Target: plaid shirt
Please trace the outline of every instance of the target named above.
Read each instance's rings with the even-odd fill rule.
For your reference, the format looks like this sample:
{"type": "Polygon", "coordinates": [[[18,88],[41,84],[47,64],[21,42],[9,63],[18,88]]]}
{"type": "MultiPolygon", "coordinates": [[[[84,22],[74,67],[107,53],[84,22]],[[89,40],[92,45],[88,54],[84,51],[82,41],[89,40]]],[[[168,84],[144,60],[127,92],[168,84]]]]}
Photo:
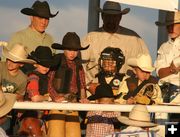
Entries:
{"type": "MultiPolygon", "coordinates": [[[[75,62],[74,62],[70,61],[72,62],[67,62],[68,67],[72,69],[72,78],[70,82],[70,92],[75,93],[79,92],[78,91],[76,77],[76,66],[75,62]]],[[[49,83],[48,88],[48,90],[52,99],[54,100],[54,98],[58,96],[58,94],[54,88],[52,84],[53,78],[54,80],[55,72],[56,71],[52,71],[48,73],[50,74],[48,75],[50,79],[48,85],[49,83]]],[[[83,69],[80,69],[79,72],[80,85],[80,89],[85,89],[85,74],[83,69]]]]}
{"type": "Polygon", "coordinates": [[[86,133],[86,137],[103,137],[107,135],[112,134],[114,131],[114,126],[113,124],[118,121],[116,117],[120,115],[120,113],[118,112],[112,112],[96,111],[91,111],[87,113],[87,120],[88,118],[86,133]]]}

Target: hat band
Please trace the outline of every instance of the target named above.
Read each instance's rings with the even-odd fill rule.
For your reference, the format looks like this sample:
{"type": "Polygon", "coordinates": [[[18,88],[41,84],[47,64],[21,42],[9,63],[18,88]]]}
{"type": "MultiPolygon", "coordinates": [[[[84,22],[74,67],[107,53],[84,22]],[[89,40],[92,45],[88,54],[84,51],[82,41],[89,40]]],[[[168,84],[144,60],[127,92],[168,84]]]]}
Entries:
{"type": "Polygon", "coordinates": [[[111,9],[103,9],[103,11],[107,11],[111,10],[112,11],[116,11],[121,12],[121,10],[111,9]]]}
{"type": "Polygon", "coordinates": [[[130,118],[128,119],[139,122],[149,122],[151,121],[139,120],[138,120],[130,118]]]}

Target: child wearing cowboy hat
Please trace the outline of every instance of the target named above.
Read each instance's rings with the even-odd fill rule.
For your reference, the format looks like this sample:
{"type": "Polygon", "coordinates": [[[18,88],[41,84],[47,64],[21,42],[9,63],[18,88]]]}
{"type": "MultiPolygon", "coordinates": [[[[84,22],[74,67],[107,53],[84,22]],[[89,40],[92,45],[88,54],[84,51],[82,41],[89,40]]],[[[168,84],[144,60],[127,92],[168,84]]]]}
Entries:
{"type": "MultiPolygon", "coordinates": [[[[34,60],[28,59],[27,60],[28,54],[25,47],[21,44],[18,43],[14,45],[10,51],[5,45],[3,48],[2,54],[6,57],[6,61],[4,62],[0,62],[0,85],[4,93],[8,93],[15,94],[18,101],[22,101],[24,98],[25,93],[26,89],[27,81],[27,77],[20,69],[24,64],[25,63],[29,63],[31,64],[36,63],[34,60]]],[[[5,117],[7,116],[3,117],[6,119],[3,125],[5,130],[11,129],[10,128],[10,124],[11,120],[10,117],[5,117]]],[[[15,116],[15,115],[16,114],[12,115],[15,116]]]]}
{"type": "MultiPolygon", "coordinates": [[[[77,57],[80,50],[84,50],[88,48],[90,46],[82,47],[81,48],[81,44],[79,36],[74,32],[67,32],[64,36],[61,44],[56,43],[52,44],[52,48],[55,49],[59,50],[63,50],[64,52],[59,54],[60,59],[59,60],[60,63],[55,71],[50,72],[49,77],[50,75],[51,84],[49,88],[49,92],[53,93],[52,100],[56,102],[68,101],[69,102],[78,102],[78,101],[82,102],[87,101],[86,97],[85,74],[83,69],[82,64],[81,58],[77,57]]],[[[63,118],[58,120],[53,118],[48,121],[48,125],[53,125],[48,130],[48,136],[55,137],[59,136],[64,137],[80,137],[81,135],[80,123],[79,119],[79,115],[77,111],[62,111],[54,110],[49,112],[52,115],[63,116],[63,118]]]]}
{"type": "MultiPolygon", "coordinates": [[[[30,58],[37,62],[34,64],[35,70],[34,70],[28,74],[28,78],[27,91],[28,99],[34,102],[38,102],[47,101],[51,100],[48,90],[48,85],[49,80],[48,73],[52,67],[55,67],[58,63],[58,61],[54,54],[54,57],[50,48],[46,46],[38,46],[35,50],[34,52],[33,50],[29,56],[29,58],[30,58]]],[[[34,110],[28,110],[22,115],[21,119],[22,119],[21,125],[19,130],[19,134],[23,135],[22,134],[27,132],[29,127],[33,127],[34,129],[36,126],[36,130],[31,130],[30,133],[37,136],[43,136],[43,132],[41,130],[41,123],[38,118],[40,118],[41,119],[43,115],[43,112],[34,110]],[[29,123],[27,127],[25,124],[27,123],[25,122],[29,123]],[[31,122],[27,122],[29,121],[31,121],[31,122]]]]}
{"type": "Polygon", "coordinates": [[[133,71],[131,75],[126,77],[122,82],[119,89],[119,92],[122,93],[122,96],[118,99],[115,101],[123,104],[155,104],[160,103],[162,102],[161,91],[159,86],[158,85],[158,79],[151,75],[151,73],[154,69],[154,67],[152,65],[152,60],[150,55],[148,54],[140,54],[136,57],[128,59],[127,64],[133,68],[133,71]]]}
{"type": "Polygon", "coordinates": [[[107,136],[105,137],[127,137],[131,136],[146,137],[152,137],[157,136],[155,137],[160,137],[155,131],[148,129],[157,126],[157,124],[151,122],[150,119],[150,114],[149,114],[146,106],[144,105],[135,105],[132,109],[130,113],[129,112],[129,117],[123,116],[119,116],[117,117],[120,122],[128,126],[124,129],[119,132],[117,132],[107,136]]]}
{"type": "Polygon", "coordinates": [[[48,73],[52,67],[55,67],[58,63],[58,58],[56,58],[54,54],[54,57],[50,48],[45,46],[38,46],[35,50],[34,52],[33,50],[29,56],[29,58],[30,58],[37,62],[37,63],[34,64],[35,70],[34,70],[28,74],[28,80],[27,89],[28,97],[31,101],[36,102],[47,101],[49,100],[48,91],[48,73]]]}
{"type": "MultiPolygon", "coordinates": [[[[86,137],[103,137],[109,134],[113,133],[115,128],[114,127],[115,124],[119,124],[117,118],[120,114],[120,112],[114,112],[96,111],[90,111],[88,112],[87,113],[87,124],[86,133],[86,137]]],[[[88,97],[89,100],[93,100],[96,102],[94,103],[103,104],[114,104],[114,96],[112,88],[109,84],[103,83],[102,83],[96,87],[95,94],[88,97]]]]}

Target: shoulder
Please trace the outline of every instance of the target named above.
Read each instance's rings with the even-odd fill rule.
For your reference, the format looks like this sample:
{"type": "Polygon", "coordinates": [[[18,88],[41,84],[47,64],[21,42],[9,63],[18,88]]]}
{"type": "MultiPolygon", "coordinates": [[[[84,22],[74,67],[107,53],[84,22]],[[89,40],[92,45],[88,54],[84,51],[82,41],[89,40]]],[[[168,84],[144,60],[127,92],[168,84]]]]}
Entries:
{"type": "Polygon", "coordinates": [[[118,33],[125,35],[128,35],[138,37],[140,38],[140,36],[134,31],[130,29],[125,27],[119,26],[118,31],[118,33]]]}

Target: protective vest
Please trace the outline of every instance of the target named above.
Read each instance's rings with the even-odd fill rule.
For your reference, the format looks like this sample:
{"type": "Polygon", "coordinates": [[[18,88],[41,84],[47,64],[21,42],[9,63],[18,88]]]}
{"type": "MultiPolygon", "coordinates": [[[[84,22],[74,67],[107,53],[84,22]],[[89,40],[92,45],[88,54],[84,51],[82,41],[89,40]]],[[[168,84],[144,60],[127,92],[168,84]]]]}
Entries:
{"type": "MultiPolygon", "coordinates": [[[[65,56],[63,55],[65,54],[60,54],[60,61],[61,59],[60,66],[59,64],[57,71],[56,69],[55,75],[53,81],[53,85],[55,89],[58,93],[64,93],[62,94],[71,93],[70,88],[69,90],[70,86],[70,83],[72,79],[72,72],[73,72],[71,68],[68,67],[65,56]]],[[[80,82],[79,71],[84,68],[82,68],[82,65],[79,58],[77,58],[75,59],[76,67],[76,77],[78,93],[80,93],[80,82]]]]}
{"type": "Polygon", "coordinates": [[[96,76],[98,77],[98,81],[100,84],[104,84],[104,83],[108,84],[112,87],[114,95],[116,96],[118,94],[119,90],[120,83],[125,75],[126,74],[120,73],[116,73],[113,78],[110,82],[111,83],[107,83],[105,79],[105,74],[100,72],[100,74],[99,72],[96,76]]]}
{"type": "MultiPolygon", "coordinates": [[[[134,77],[130,77],[126,79],[129,92],[133,92],[138,86],[138,78],[134,77]]],[[[157,78],[153,76],[150,76],[150,77],[146,83],[144,84],[149,83],[157,84],[158,82],[157,78]]]]}

